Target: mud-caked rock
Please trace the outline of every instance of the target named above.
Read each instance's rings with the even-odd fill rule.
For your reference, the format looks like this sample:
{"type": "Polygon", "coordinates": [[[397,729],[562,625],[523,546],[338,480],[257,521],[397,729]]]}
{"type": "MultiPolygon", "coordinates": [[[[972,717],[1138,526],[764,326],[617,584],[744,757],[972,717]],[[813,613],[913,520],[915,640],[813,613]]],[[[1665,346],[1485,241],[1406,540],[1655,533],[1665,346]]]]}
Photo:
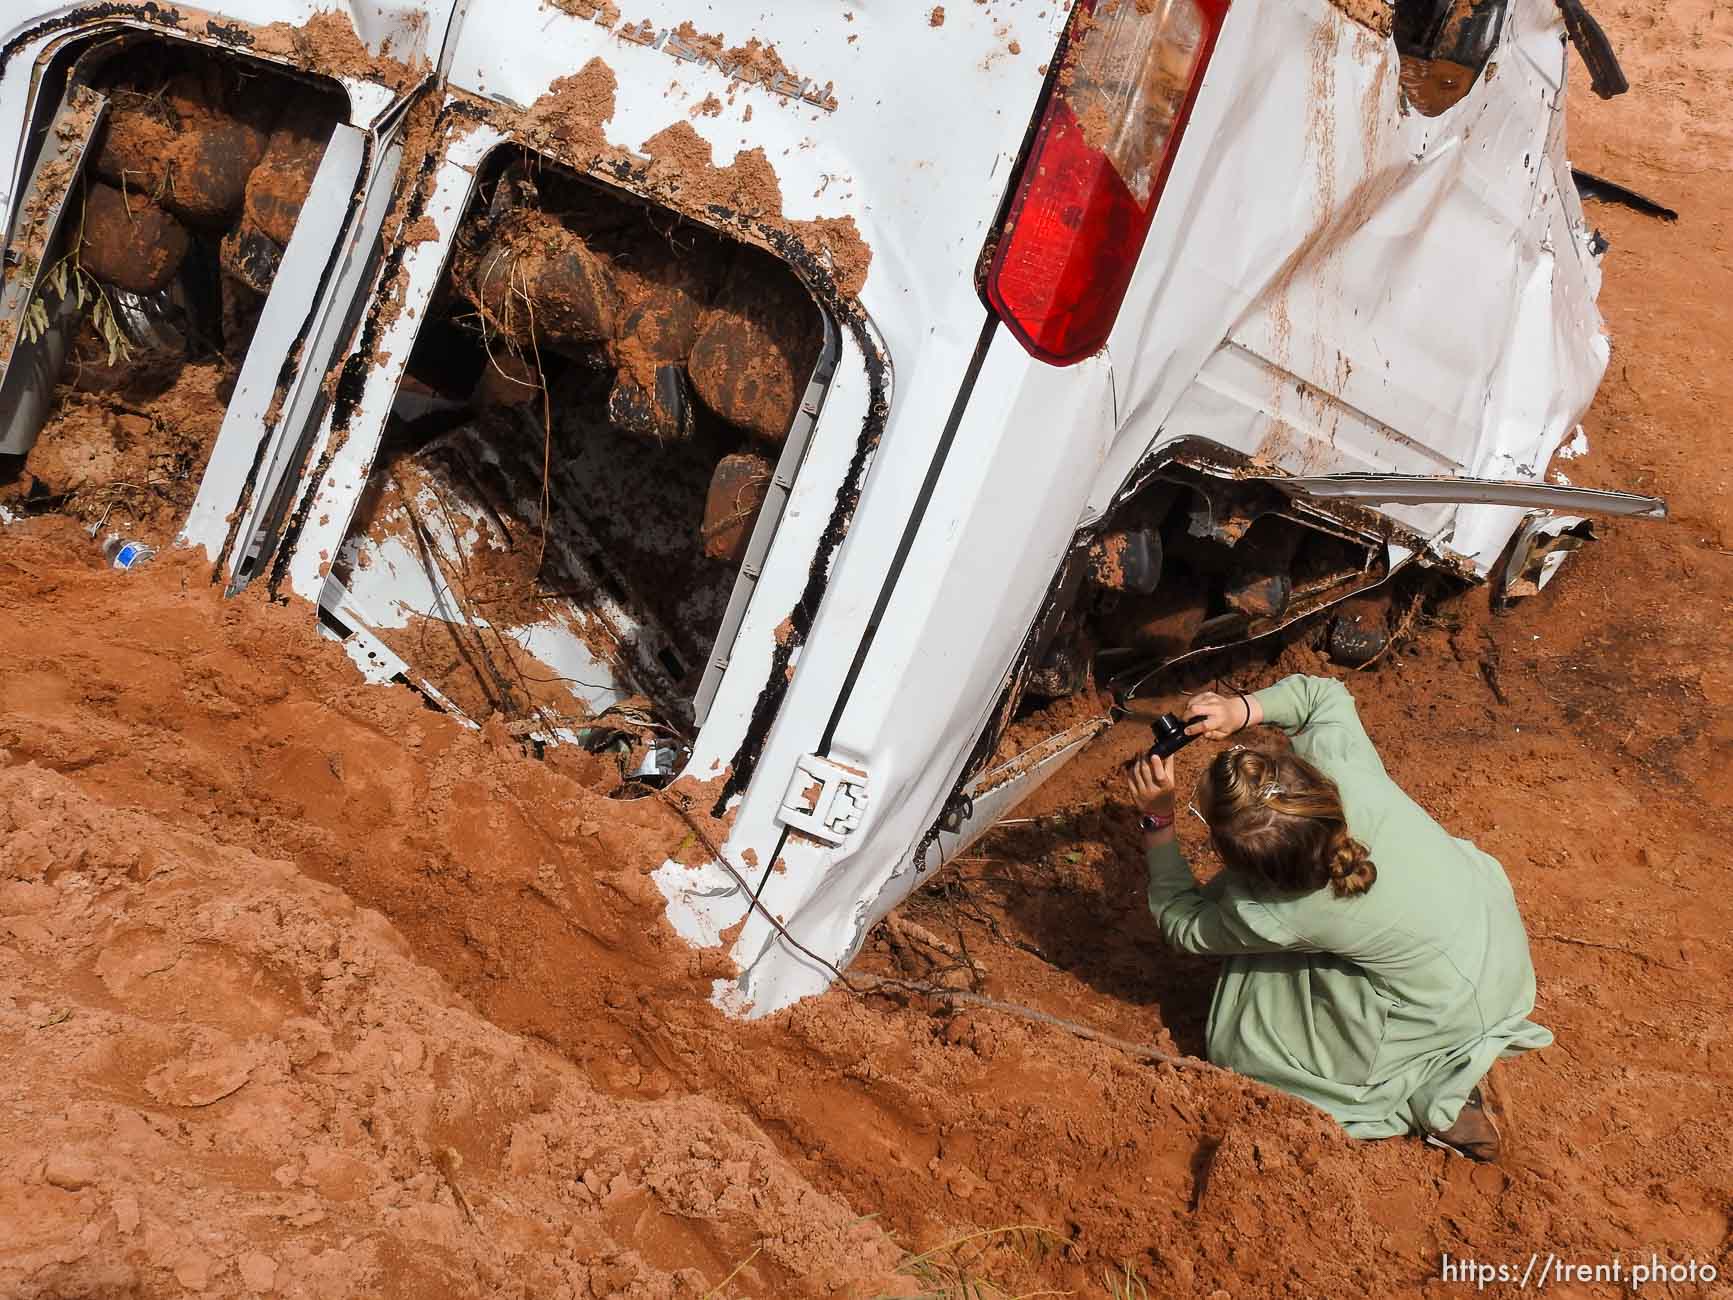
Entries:
{"type": "Polygon", "coordinates": [[[190,248],[190,232],[176,217],[142,191],[121,188],[99,181],[86,188],[78,260],[83,270],[101,282],[138,294],[152,294],[170,285],[190,248]]]}
{"type": "Polygon", "coordinates": [[[781,266],[764,256],[742,252],[705,316],[687,366],[695,390],[707,406],[725,420],[753,434],[779,443],[786,437],[818,354],[821,338],[816,309],[806,293],[781,266]]]}

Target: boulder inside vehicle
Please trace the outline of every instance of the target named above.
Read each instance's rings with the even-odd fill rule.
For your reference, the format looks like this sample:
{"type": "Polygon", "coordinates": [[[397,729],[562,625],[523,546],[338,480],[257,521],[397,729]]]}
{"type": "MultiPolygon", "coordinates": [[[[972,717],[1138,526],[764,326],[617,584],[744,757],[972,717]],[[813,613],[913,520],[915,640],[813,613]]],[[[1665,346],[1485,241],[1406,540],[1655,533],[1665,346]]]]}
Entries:
{"type": "Polygon", "coordinates": [[[126,37],[67,55],[78,60],[75,80],[106,102],[65,200],[57,235],[44,250],[39,286],[23,330],[27,342],[48,334],[49,393],[33,429],[11,429],[0,473],[0,497],[17,509],[58,508],[163,542],[173,537],[193,500],[236,380],[305,197],[336,125],[346,118],[348,101],[334,82],[292,73],[276,65],[169,39],[126,37]]]}
{"type": "Polygon", "coordinates": [[[491,154],[460,224],[443,279],[415,342],[365,499],[332,572],[375,618],[372,629],[451,705],[479,721],[495,714],[540,736],[600,744],[613,736],[602,715],[652,717],[667,736],[688,734],[755,529],[784,462],[800,457],[789,442],[828,338],[821,312],[790,269],[771,254],[571,171],[536,153],[508,145],[491,154]]]}
{"type": "Polygon", "coordinates": [[[1154,476],[1126,497],[1088,538],[1081,539],[1062,572],[1002,711],[992,758],[1003,762],[1074,717],[1079,699],[1103,711],[1129,686],[1194,658],[1281,631],[1326,610],[1334,610],[1326,638],[1346,658],[1364,660],[1381,651],[1387,637],[1385,580],[1390,574],[1388,549],[1382,540],[1270,486],[1176,468],[1154,476]]]}

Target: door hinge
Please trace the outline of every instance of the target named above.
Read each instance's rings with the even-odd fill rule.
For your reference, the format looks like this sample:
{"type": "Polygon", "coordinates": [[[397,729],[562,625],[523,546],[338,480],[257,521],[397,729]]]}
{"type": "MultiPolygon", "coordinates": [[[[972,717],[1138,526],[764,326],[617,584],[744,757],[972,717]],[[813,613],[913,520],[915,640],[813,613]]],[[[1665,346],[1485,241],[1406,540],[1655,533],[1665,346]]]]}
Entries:
{"type": "Polygon", "coordinates": [[[798,761],[781,808],[780,820],[788,826],[832,846],[839,845],[860,826],[867,806],[867,773],[819,755],[804,755],[798,761]]]}

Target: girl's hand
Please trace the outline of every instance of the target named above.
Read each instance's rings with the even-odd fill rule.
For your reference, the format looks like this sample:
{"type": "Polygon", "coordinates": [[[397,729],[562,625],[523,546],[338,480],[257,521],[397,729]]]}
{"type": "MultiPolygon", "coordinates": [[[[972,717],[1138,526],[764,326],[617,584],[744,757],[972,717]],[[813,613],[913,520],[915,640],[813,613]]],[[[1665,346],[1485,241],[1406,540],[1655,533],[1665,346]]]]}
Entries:
{"type": "Polygon", "coordinates": [[[1185,706],[1185,716],[1188,720],[1187,734],[1213,740],[1223,740],[1262,719],[1262,709],[1251,695],[1224,697],[1214,692],[1203,692],[1191,698],[1185,706]]]}
{"type": "Polygon", "coordinates": [[[1173,815],[1175,799],[1175,757],[1146,756],[1133,763],[1128,774],[1128,783],[1134,804],[1141,813],[1164,817],[1173,815]]]}

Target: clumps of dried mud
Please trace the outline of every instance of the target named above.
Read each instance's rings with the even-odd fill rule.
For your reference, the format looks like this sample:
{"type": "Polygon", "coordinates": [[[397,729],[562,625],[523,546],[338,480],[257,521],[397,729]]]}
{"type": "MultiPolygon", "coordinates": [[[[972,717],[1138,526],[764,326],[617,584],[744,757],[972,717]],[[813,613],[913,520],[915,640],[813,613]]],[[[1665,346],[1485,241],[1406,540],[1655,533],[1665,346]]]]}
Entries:
{"type": "Polygon", "coordinates": [[[7,675],[0,689],[0,1039],[20,1066],[0,1082],[0,1212],[12,1233],[0,1255],[0,1292],[10,1295],[137,1294],[665,1296],[702,1294],[747,1260],[736,1282],[758,1293],[829,1294],[890,1273],[899,1255],[880,1228],[809,1182],[737,1105],[697,1095],[665,1070],[656,1081],[605,1021],[605,1002],[658,1004],[714,1020],[701,998],[727,962],[687,950],[661,926],[659,895],[643,876],[692,837],[671,801],[620,804],[524,754],[501,733],[466,733],[404,692],[361,687],[334,647],[316,640],[305,609],[218,600],[192,556],[178,552],[124,577],[102,569],[63,522],[11,530],[0,570],[7,675]],[[382,869],[456,925],[452,938],[487,984],[511,985],[547,958],[569,980],[568,957],[587,952],[590,1049],[567,1055],[501,1027],[420,959],[395,924],[334,883],[382,869]],[[564,935],[518,943],[509,914],[526,907],[564,935]],[[620,961],[663,975],[622,982],[620,961]],[[465,879],[482,892],[434,901],[465,879]],[[88,620],[108,622],[109,635],[79,635],[88,620]]]}
{"type": "Polygon", "coordinates": [[[778,216],[782,206],[782,195],[773,166],[761,146],[742,151],[726,166],[715,165],[710,144],[687,122],[677,122],[643,142],[642,149],[651,162],[646,175],[651,184],[684,207],[700,211],[714,204],[749,217],[778,216]]]}
{"type": "Polygon", "coordinates": [[[555,8],[570,15],[611,27],[620,20],[620,9],[608,0],[546,0],[555,8]]]}
{"type": "MultiPolygon", "coordinates": [[[[581,171],[610,171],[635,177],[647,196],[697,219],[713,224],[718,208],[733,216],[735,229],[762,244],[790,236],[831,279],[839,298],[857,298],[870,268],[871,255],[851,215],[794,222],[782,216],[782,194],[775,170],[761,147],[739,151],[728,164],[717,164],[711,146],[688,121],[676,122],[642,143],[636,153],[607,144],[603,127],[612,118],[617,81],[609,65],[594,57],[578,72],[553,83],[548,92],[508,124],[529,143],[581,171]]],[[[756,69],[782,69],[774,49],[755,40],[720,53],[719,57],[756,69]]],[[[722,45],[720,38],[704,36],[685,23],[676,31],[697,48],[722,45]]],[[[475,110],[496,117],[497,106],[476,99],[475,110]]]]}
{"type": "Polygon", "coordinates": [[[661,1296],[702,1294],[747,1258],[759,1287],[797,1277],[816,1293],[889,1271],[897,1256],[881,1230],[809,1185],[760,1130],[725,1104],[692,1096],[632,1102],[606,1096],[550,1049],[489,1024],[423,964],[391,922],[284,861],[209,842],[90,798],[69,779],[34,764],[0,770],[0,896],[7,941],[0,949],[0,1033],[26,1066],[0,1082],[6,1113],[0,1196],[9,1241],[0,1253],[0,1289],[17,1298],[115,1294],[661,1296]]]}
{"type": "Polygon", "coordinates": [[[1094,720],[1108,717],[1113,707],[1112,695],[1091,685],[1072,694],[1051,700],[1017,718],[1006,727],[994,749],[991,766],[1005,762],[1061,732],[1094,720]]]}
{"type": "Polygon", "coordinates": [[[249,31],[251,49],[257,53],[275,55],[327,76],[340,74],[381,84],[399,92],[409,89],[424,75],[429,65],[426,51],[421,49],[408,58],[398,58],[388,45],[376,54],[361,41],[349,17],[340,10],[319,11],[300,24],[276,23],[249,31]]]}
{"type": "MultiPolygon", "coordinates": [[[[74,388],[63,392],[16,479],[0,488],[0,504],[25,511],[51,506],[102,532],[121,532],[156,544],[172,539],[191,506],[225,411],[213,393],[225,373],[221,362],[178,363],[171,384],[154,394],[148,368],[129,368],[125,380],[135,391],[95,392],[74,388]]],[[[103,368],[99,355],[86,362],[95,369],[103,368]]]]}
{"type": "Polygon", "coordinates": [[[617,86],[615,74],[602,59],[593,57],[576,73],[554,80],[546,93],[535,102],[520,119],[524,137],[579,164],[604,156],[608,149],[602,127],[612,117],[617,86]]]}

